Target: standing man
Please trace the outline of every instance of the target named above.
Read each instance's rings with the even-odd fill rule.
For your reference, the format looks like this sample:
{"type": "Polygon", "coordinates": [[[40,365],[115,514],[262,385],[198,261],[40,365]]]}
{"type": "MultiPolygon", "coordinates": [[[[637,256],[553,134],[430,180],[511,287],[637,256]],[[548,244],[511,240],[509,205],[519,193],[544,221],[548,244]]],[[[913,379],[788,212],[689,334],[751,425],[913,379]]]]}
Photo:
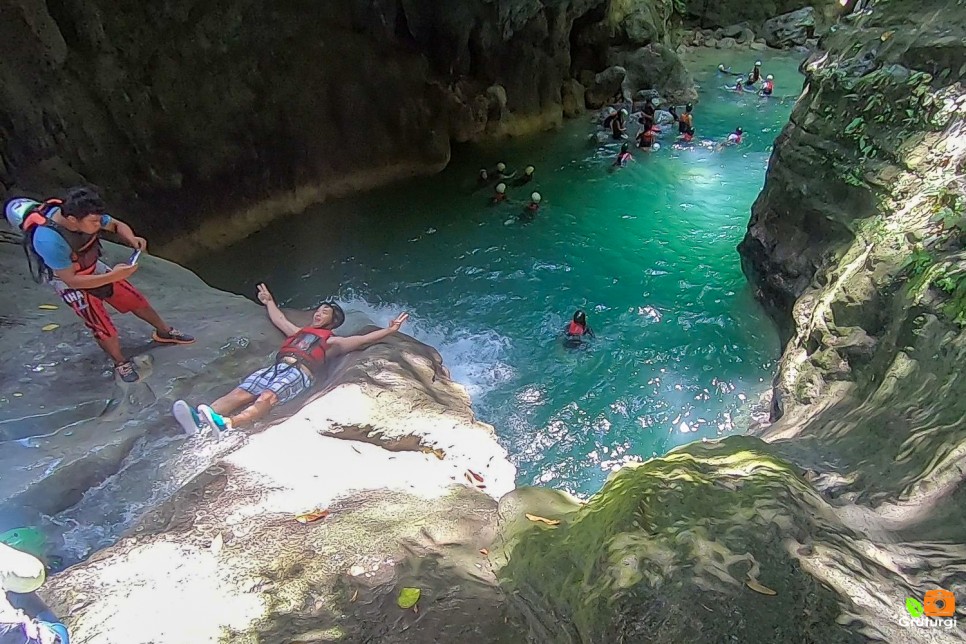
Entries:
{"type": "Polygon", "coordinates": [[[120,263],[111,268],[100,260],[102,252],[100,233],[106,231],[114,233],[124,242],[138,251],[146,250],[147,240],[136,235],[129,225],[106,214],[104,204],[99,195],[88,187],[71,188],[63,200],[50,199],[40,204],[14,200],[7,205],[9,219],[11,209],[22,208],[24,216],[20,226],[24,233],[24,244],[35,280],[49,282],[64,301],[85,323],[98,343],[114,362],[115,374],[126,383],[138,382],[139,376],[134,365],[121,351],[118,333],[105,307],[105,302],[121,313],[132,313],[154,327],[153,341],[166,344],[191,344],[195,339],[175,329],[164,321],[140,292],[126,280],[138,269],[137,264],[120,263]]]}
{"type": "Polygon", "coordinates": [[[274,365],[263,368],[252,373],[234,389],[211,404],[193,408],[181,399],[173,404],[173,415],[187,434],[195,434],[207,424],[215,433],[251,424],[264,416],[275,406],[292,400],[314,386],[326,360],[363,349],[396,333],[408,317],[407,313],[400,314],[385,328],[362,335],[343,337],[335,336],[333,332],[345,321],[345,314],[336,302],[324,302],[315,310],[310,326],[300,327],[289,320],[279,308],[265,284],[258,284],[258,299],[266,308],[270,320],[287,338],[275,357],[274,365]]]}

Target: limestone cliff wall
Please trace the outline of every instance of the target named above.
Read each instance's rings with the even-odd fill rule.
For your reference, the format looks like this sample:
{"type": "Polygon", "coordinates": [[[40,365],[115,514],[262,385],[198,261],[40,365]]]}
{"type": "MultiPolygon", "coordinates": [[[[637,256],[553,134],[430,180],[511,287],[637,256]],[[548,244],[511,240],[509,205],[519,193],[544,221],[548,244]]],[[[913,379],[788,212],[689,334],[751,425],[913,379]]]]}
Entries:
{"type": "Polygon", "coordinates": [[[221,234],[226,235],[225,216],[236,215],[240,234],[279,214],[300,210],[312,202],[413,174],[435,172],[447,163],[451,142],[525,132],[552,126],[563,118],[561,87],[585,68],[593,74],[605,67],[604,53],[612,46],[639,47],[666,39],[674,7],[662,1],[536,0],[433,2],[422,0],[256,2],[252,0],[201,2],[196,0],[120,5],[99,0],[1,0],[0,5],[0,194],[55,191],[85,180],[101,186],[114,204],[156,239],[172,239],[221,214],[221,234]],[[572,43],[592,53],[574,69],[572,43]]]}
{"type": "Polygon", "coordinates": [[[966,229],[963,172],[966,155],[963,118],[966,102],[966,8],[961,3],[873,1],[832,28],[805,67],[806,83],[790,120],[776,142],[765,182],[740,249],[747,274],[786,331],[787,342],[773,388],[772,422],[752,436],[688,446],[633,468],[623,468],[587,504],[529,509],[560,525],[505,524],[511,551],[502,579],[537,641],[552,641],[963,642],[962,622],[913,624],[905,603],[938,588],[966,597],[964,581],[966,418],[966,229]]]}

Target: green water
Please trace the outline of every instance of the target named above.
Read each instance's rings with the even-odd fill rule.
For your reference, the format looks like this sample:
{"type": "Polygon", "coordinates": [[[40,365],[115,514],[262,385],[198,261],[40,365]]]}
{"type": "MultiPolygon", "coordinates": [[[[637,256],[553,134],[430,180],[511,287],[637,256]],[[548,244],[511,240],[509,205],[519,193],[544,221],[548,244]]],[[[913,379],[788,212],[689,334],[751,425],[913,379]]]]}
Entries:
{"type": "MultiPolygon", "coordinates": [[[[713,72],[719,59],[714,52],[691,65],[703,91],[695,112],[696,145],[674,148],[671,134],[656,153],[637,152],[629,167],[611,172],[617,143],[591,144],[589,118],[571,122],[561,131],[482,147],[470,146],[455,150],[451,165],[442,174],[323,205],[272,226],[194,268],[213,285],[252,295],[256,281],[266,280],[286,305],[307,308],[333,294],[381,325],[402,309],[413,316],[404,330],[439,349],[454,377],[469,388],[478,417],[493,425],[519,469],[519,484],[540,483],[583,494],[596,491],[610,470],[627,461],[647,458],[693,440],[714,438],[735,430],[734,422],[767,387],[780,349],[776,332],[756,303],[741,273],[735,247],[744,233],[752,204],[762,184],[771,144],[788,116],[800,86],[797,58],[768,56],[764,69],[778,78],[777,94],[792,98],[765,100],[721,91],[728,79],[713,72]],[[509,191],[516,204],[488,207],[489,189],[474,191],[477,170],[504,160],[512,170],[532,163],[537,169],[535,183],[509,191]],[[586,310],[597,338],[576,351],[562,346],[561,331],[577,306],[586,310]],[[544,196],[543,208],[531,224],[515,221],[522,200],[535,188],[544,196]],[[739,125],[747,132],[742,146],[715,152],[714,144],[739,125]]],[[[746,53],[724,62],[748,68],[755,59],[746,53]]]]}

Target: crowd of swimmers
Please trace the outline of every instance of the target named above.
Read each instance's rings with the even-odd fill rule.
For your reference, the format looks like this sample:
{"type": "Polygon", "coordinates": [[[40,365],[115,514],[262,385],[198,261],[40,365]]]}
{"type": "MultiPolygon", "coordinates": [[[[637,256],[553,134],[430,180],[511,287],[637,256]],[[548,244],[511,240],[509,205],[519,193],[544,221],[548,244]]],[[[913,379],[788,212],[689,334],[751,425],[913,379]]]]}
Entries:
{"type": "MultiPolygon", "coordinates": [[[[478,188],[488,186],[494,183],[493,192],[489,198],[489,204],[495,205],[515,203],[508,193],[508,187],[524,187],[534,181],[535,167],[531,165],[526,166],[519,178],[516,171],[508,171],[506,164],[501,162],[491,169],[481,169],[478,174],[477,183],[478,188]]],[[[542,197],[538,191],[532,191],[528,199],[523,202],[522,210],[518,216],[521,221],[532,221],[540,209],[542,197]]]]}
{"type": "MultiPolygon", "coordinates": [[[[618,96],[616,104],[604,108],[601,121],[602,131],[598,140],[609,132],[609,139],[622,142],[612,167],[621,168],[634,160],[629,140],[628,123],[633,118],[640,126],[633,138],[637,148],[651,153],[660,149],[658,138],[665,133],[664,125],[677,124],[677,144],[691,144],[696,136],[694,107],[692,103],[685,104],[679,113],[679,106],[671,105],[660,115],[658,109],[663,102],[657,96],[645,101],[639,108],[633,101],[629,104],[618,96]]],[[[762,76],[762,61],[756,61],[749,75],[736,74],[722,64],[718,66],[719,73],[739,76],[735,85],[727,85],[725,89],[738,92],[755,92],[762,97],[771,97],[774,92],[774,75],[762,76]]],[[[742,127],[736,127],[726,138],[717,144],[717,149],[742,143],[744,133],[742,127]]]]}

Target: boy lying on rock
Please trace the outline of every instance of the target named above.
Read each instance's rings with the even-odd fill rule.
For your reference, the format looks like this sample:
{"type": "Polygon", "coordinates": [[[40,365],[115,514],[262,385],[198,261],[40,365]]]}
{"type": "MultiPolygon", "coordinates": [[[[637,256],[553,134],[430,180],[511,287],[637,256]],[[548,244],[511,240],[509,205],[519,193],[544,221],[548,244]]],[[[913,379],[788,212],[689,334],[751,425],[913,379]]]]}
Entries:
{"type": "Polygon", "coordinates": [[[328,301],[321,304],[314,313],[311,326],[301,328],[294,324],[282,313],[265,284],[258,284],[258,299],[266,308],[271,322],[286,335],[286,340],[276,356],[275,364],[250,374],[239,386],[210,405],[199,405],[196,410],[180,399],[173,404],[173,416],[188,434],[195,434],[206,425],[212,428],[216,433],[252,423],[266,415],[274,406],[290,401],[312,387],[326,359],[360,350],[395,333],[408,318],[408,313],[402,313],[385,328],[363,335],[337,338],[332,332],[345,321],[344,311],[334,302],[328,301]]]}

